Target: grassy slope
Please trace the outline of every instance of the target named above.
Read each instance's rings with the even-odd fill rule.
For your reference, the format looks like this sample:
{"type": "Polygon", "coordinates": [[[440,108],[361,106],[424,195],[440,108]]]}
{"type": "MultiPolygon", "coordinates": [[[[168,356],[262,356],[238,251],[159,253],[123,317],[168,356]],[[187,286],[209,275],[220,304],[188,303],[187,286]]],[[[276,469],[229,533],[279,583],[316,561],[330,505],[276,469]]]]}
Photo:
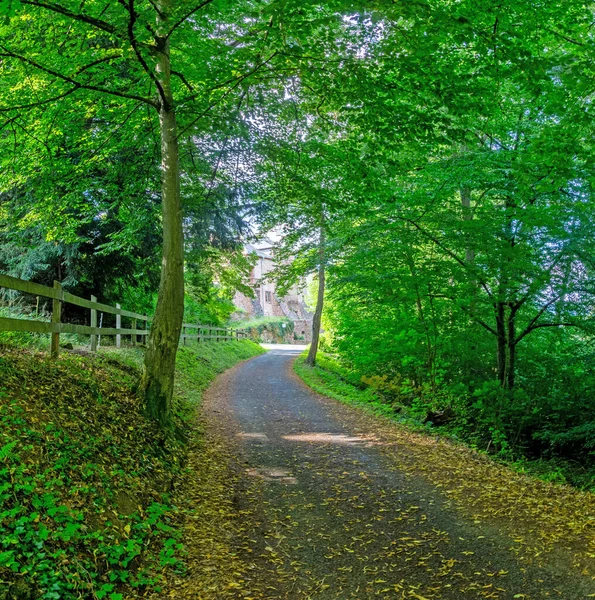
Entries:
{"type": "Polygon", "coordinates": [[[370,412],[391,418],[395,418],[395,411],[378,396],[373,389],[367,387],[363,389],[357,386],[358,381],[352,380],[348,371],[341,368],[339,364],[322,353],[318,353],[316,367],[310,367],[305,364],[306,351],[294,362],[294,370],[303,381],[312,389],[321,394],[344,403],[358,406],[370,412]]]}
{"type": "MultiPolygon", "coordinates": [[[[110,598],[137,597],[160,584],[161,574],[183,569],[179,512],[172,504],[172,488],[187,474],[183,466],[189,447],[164,436],[155,425],[141,416],[135,390],[142,356],[139,350],[107,351],[95,356],[64,352],[56,362],[44,354],[12,345],[0,347],[0,598],[110,598]]],[[[177,423],[188,430],[189,419],[204,387],[219,373],[241,360],[262,352],[261,348],[247,341],[201,344],[179,350],[177,423]]]]}
{"type": "Polygon", "coordinates": [[[250,339],[261,342],[286,343],[293,341],[294,327],[293,321],[286,317],[278,317],[273,316],[269,317],[264,317],[256,318],[245,321],[237,321],[230,324],[231,328],[236,329],[244,329],[247,333],[250,339]]]}

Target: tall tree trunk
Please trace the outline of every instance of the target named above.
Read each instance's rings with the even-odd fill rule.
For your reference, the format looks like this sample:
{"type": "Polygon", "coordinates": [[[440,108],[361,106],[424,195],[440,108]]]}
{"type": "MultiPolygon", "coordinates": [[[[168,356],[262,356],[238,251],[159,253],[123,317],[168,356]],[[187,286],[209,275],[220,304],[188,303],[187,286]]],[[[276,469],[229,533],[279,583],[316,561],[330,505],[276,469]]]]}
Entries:
{"type": "Polygon", "coordinates": [[[516,243],[513,224],[513,212],[516,206],[513,198],[507,195],[505,203],[506,212],[505,217],[505,234],[510,247],[510,252],[506,257],[502,264],[500,278],[500,287],[499,296],[501,297],[503,321],[502,325],[504,329],[504,372],[501,373],[500,383],[504,389],[510,390],[515,386],[516,338],[516,329],[515,325],[516,315],[520,305],[515,305],[513,301],[504,302],[504,297],[510,297],[511,293],[510,289],[512,253],[515,247],[516,243]]]}
{"type": "Polygon", "coordinates": [[[516,344],[515,340],[516,336],[515,317],[515,313],[514,309],[511,309],[508,319],[508,333],[507,331],[508,338],[507,342],[508,350],[508,365],[506,387],[508,390],[512,390],[515,386],[516,350],[516,344]]]}
{"type": "Polygon", "coordinates": [[[496,317],[497,347],[497,362],[498,380],[503,388],[505,387],[507,368],[507,340],[505,318],[506,307],[503,302],[499,302],[495,305],[496,317]]]}
{"type": "Polygon", "coordinates": [[[516,317],[519,306],[509,305],[503,302],[498,302],[496,307],[497,357],[498,380],[503,389],[512,390],[515,385],[516,351],[516,317]]]}
{"type": "Polygon", "coordinates": [[[179,154],[176,117],[171,86],[170,53],[169,41],[164,34],[168,29],[168,15],[171,9],[169,2],[158,3],[158,38],[161,43],[157,50],[156,76],[161,88],[160,93],[159,116],[161,143],[162,209],[163,244],[162,266],[157,306],[152,324],[145,356],[144,370],[141,386],[144,397],[146,414],[166,427],[170,425],[176,357],[183,318],[184,304],[184,261],[183,234],[180,191],[179,154]]]}
{"type": "Polygon", "coordinates": [[[511,304],[509,308],[507,327],[507,337],[508,357],[507,376],[505,385],[506,389],[511,390],[515,388],[516,360],[516,346],[517,342],[516,327],[516,317],[519,310],[523,303],[521,302],[515,304],[511,304]]]}
{"type": "MultiPolygon", "coordinates": [[[[473,215],[471,205],[471,189],[467,186],[462,186],[460,189],[460,196],[462,208],[463,219],[466,222],[473,220],[473,215]]],[[[469,242],[468,243],[465,252],[465,261],[470,264],[474,263],[475,259],[475,251],[469,242]]]]}
{"type": "Polygon", "coordinates": [[[318,289],[316,308],[313,319],[312,332],[312,340],[305,363],[311,366],[315,366],[319,342],[324,298],[325,284],[325,246],[326,240],[324,228],[324,220],[323,218],[320,230],[319,250],[318,289]]]}

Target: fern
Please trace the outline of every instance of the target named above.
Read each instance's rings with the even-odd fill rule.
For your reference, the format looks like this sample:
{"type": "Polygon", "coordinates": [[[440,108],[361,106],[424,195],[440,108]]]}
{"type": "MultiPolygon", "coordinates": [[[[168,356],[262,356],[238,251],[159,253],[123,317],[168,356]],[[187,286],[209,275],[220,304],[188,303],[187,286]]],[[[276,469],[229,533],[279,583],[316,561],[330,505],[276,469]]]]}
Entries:
{"type": "Polygon", "coordinates": [[[9,458],[12,459],[16,458],[16,454],[13,450],[17,444],[17,439],[7,443],[0,448],[0,460],[3,461],[9,458]]]}

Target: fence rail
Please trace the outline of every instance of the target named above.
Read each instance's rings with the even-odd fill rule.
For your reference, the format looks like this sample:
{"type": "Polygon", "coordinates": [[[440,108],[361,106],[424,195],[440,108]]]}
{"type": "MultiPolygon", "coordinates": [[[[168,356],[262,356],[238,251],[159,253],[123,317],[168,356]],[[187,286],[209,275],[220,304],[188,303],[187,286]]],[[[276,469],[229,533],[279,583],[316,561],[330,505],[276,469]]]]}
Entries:
{"type": "MultiPolygon", "coordinates": [[[[132,345],[136,345],[140,336],[145,342],[149,332],[149,327],[152,317],[123,309],[117,303],[115,307],[98,302],[95,296],[87,299],[76,296],[64,290],[59,282],[54,281],[54,287],[50,287],[6,275],[0,274],[0,287],[33,295],[52,299],[52,315],[51,322],[29,319],[0,317],[0,332],[27,332],[51,334],[51,356],[58,356],[60,349],[60,334],[77,334],[90,336],[90,346],[92,351],[97,351],[99,335],[116,336],[116,346],[120,348],[122,336],[130,336],[132,345]],[[64,303],[70,304],[90,310],[90,325],[71,324],[62,322],[62,307],[64,303]],[[98,327],[97,322],[99,313],[108,313],[116,316],[116,327],[98,327]],[[130,327],[122,328],[122,317],[130,320],[130,327]],[[138,329],[138,321],[144,322],[144,328],[138,329]]],[[[184,323],[180,339],[183,345],[190,339],[199,342],[207,340],[224,341],[243,339],[248,334],[244,331],[201,324],[184,323]],[[192,330],[196,333],[187,333],[192,330]]]]}

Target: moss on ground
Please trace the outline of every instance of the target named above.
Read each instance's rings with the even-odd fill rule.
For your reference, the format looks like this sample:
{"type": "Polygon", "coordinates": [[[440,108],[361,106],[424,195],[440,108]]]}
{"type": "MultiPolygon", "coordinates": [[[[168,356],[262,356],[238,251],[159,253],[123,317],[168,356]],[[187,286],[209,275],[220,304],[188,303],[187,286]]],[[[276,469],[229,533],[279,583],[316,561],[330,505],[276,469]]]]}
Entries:
{"type": "Polygon", "coordinates": [[[105,351],[93,356],[83,352],[63,352],[58,360],[51,360],[46,354],[12,345],[0,346],[0,599],[136,598],[159,590],[171,573],[185,571],[181,531],[183,516],[175,505],[172,493],[186,474],[189,449],[199,440],[190,418],[202,391],[216,375],[240,360],[261,353],[262,349],[249,341],[202,344],[180,349],[178,365],[178,394],[175,417],[179,428],[188,432],[189,445],[177,441],[142,416],[136,391],[142,360],[142,350],[105,351]]]}

